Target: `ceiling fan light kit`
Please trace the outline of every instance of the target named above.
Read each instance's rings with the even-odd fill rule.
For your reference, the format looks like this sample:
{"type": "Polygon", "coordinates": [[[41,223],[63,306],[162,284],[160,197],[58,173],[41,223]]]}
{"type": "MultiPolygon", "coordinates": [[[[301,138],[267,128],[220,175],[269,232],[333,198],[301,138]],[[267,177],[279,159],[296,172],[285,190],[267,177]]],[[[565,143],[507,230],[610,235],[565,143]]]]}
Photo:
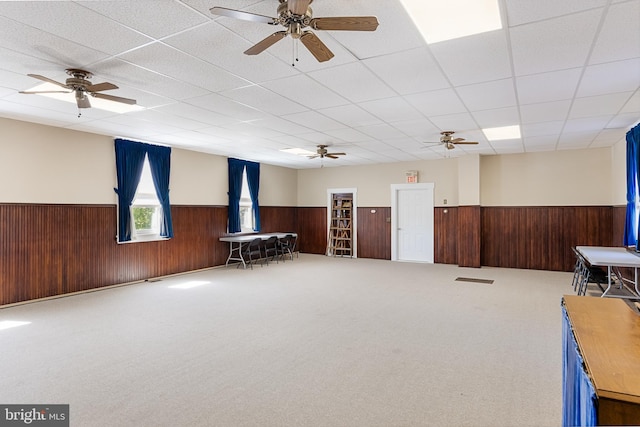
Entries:
{"type": "Polygon", "coordinates": [[[432,145],[442,145],[448,150],[454,149],[458,144],[475,145],[479,142],[471,141],[467,141],[463,138],[453,138],[452,135],[456,132],[452,131],[440,131],[441,136],[439,142],[426,142],[423,144],[432,145]]]}
{"type": "Polygon", "coordinates": [[[280,4],[277,9],[277,17],[272,17],[221,7],[214,7],[209,10],[213,14],[243,20],[274,25],[281,25],[287,29],[273,33],[243,52],[248,55],[257,55],[287,36],[291,36],[294,41],[299,40],[319,62],[325,62],[334,57],[333,53],[313,32],[306,28],[317,30],[344,31],[375,31],[379,24],[376,16],[323,17],[313,18],[313,12],[310,5],[314,0],[279,0],[280,4]]]}

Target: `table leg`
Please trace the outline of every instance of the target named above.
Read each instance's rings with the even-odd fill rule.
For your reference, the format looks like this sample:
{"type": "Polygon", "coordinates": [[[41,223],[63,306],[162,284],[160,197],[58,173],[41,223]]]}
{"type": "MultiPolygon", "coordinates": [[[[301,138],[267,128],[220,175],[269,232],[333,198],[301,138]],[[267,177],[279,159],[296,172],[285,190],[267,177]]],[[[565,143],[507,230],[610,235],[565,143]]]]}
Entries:
{"type": "Polygon", "coordinates": [[[612,269],[611,265],[608,265],[607,268],[608,285],[606,290],[605,290],[601,296],[601,297],[605,297],[610,290],[611,288],[611,275],[612,269]]]}

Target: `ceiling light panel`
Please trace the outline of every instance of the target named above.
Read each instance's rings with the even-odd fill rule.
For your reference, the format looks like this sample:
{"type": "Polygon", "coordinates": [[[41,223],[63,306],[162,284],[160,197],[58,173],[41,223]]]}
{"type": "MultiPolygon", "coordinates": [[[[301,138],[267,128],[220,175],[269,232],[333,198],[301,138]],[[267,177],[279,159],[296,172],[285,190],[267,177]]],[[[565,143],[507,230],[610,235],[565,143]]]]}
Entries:
{"type": "Polygon", "coordinates": [[[403,5],[428,44],[444,41],[501,29],[502,27],[499,8],[497,0],[449,0],[445,1],[435,0],[400,0],[403,5]]]}

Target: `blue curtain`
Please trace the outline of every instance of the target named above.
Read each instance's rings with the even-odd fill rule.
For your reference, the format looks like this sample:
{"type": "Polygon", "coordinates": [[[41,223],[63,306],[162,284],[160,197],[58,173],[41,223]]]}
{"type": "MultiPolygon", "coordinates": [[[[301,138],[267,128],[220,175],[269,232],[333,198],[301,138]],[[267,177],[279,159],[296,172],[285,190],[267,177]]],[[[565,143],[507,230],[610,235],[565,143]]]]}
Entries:
{"type": "Polygon", "coordinates": [[[228,216],[228,233],[234,233],[241,231],[239,204],[241,196],[243,171],[245,167],[245,162],[241,160],[233,158],[228,158],[228,174],[229,188],[228,195],[229,199],[228,216]]]}
{"type": "Polygon", "coordinates": [[[169,238],[173,238],[173,232],[169,194],[170,163],[171,155],[171,148],[151,145],[146,145],[148,158],[151,172],[157,196],[162,208],[162,216],[160,220],[160,236],[169,238]]]}
{"type": "Polygon", "coordinates": [[[627,198],[627,202],[625,228],[624,232],[623,241],[623,246],[633,246],[638,244],[638,214],[636,210],[636,201],[638,186],[638,176],[639,168],[638,168],[640,152],[640,125],[637,125],[626,133],[626,148],[627,150],[626,156],[627,198]]]}
{"type": "Polygon", "coordinates": [[[246,161],[245,163],[246,169],[246,173],[250,195],[252,200],[252,205],[254,216],[254,231],[260,231],[261,228],[260,223],[260,213],[258,197],[259,193],[260,169],[260,164],[258,163],[246,161]]]}
{"type": "Polygon", "coordinates": [[[597,425],[597,397],[594,388],[584,367],[583,361],[573,334],[566,310],[563,308],[563,323],[562,327],[563,341],[563,417],[562,424],[564,427],[573,426],[593,426],[597,425]]]}
{"type": "Polygon", "coordinates": [[[117,180],[118,188],[114,188],[118,196],[118,216],[119,220],[118,233],[118,240],[121,242],[130,241],[132,228],[130,208],[134,198],[140,179],[144,163],[146,152],[145,145],[121,139],[115,139],[115,145],[117,180]]]}

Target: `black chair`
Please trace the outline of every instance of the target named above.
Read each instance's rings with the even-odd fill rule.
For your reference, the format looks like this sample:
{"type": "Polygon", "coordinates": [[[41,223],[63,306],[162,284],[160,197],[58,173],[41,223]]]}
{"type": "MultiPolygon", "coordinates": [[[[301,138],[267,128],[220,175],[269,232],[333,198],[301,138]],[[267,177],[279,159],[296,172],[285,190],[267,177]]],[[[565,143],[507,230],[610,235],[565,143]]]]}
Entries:
{"type": "Polygon", "coordinates": [[[293,261],[292,244],[296,244],[293,240],[294,238],[292,234],[288,234],[282,238],[278,239],[277,246],[279,255],[282,259],[284,263],[285,260],[285,255],[288,254],[293,261]]]}
{"type": "Polygon", "coordinates": [[[278,241],[278,236],[270,236],[264,243],[265,254],[265,258],[268,266],[268,259],[274,260],[278,262],[277,258],[278,256],[278,249],[277,245],[278,241]]]}
{"type": "Polygon", "coordinates": [[[262,238],[256,238],[246,245],[243,249],[242,256],[244,260],[245,264],[249,264],[252,270],[254,262],[262,260],[263,248],[262,238]]]}

